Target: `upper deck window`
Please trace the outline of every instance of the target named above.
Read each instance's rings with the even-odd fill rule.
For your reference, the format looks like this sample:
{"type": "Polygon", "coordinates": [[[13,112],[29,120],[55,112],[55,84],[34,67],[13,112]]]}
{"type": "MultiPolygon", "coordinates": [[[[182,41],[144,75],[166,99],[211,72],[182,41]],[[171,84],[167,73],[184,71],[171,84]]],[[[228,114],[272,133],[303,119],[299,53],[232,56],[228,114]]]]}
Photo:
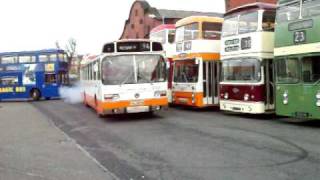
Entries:
{"type": "Polygon", "coordinates": [[[184,31],[184,40],[193,40],[198,38],[199,36],[199,23],[191,23],[193,24],[186,25],[184,31]]]}
{"type": "Polygon", "coordinates": [[[303,0],[302,5],[302,16],[304,17],[308,17],[318,15],[320,15],[320,1],[318,0],[303,0]]]}
{"type": "Polygon", "coordinates": [[[252,12],[240,16],[239,21],[239,34],[241,34],[253,32],[257,31],[258,27],[258,12],[252,12]]]}
{"type": "Polygon", "coordinates": [[[58,53],[58,57],[59,61],[64,62],[68,62],[68,60],[66,54],[64,54],[60,53],[59,55],[58,53]]]}
{"type": "Polygon", "coordinates": [[[192,40],[198,39],[199,35],[199,23],[193,23],[184,26],[178,27],[176,33],[176,42],[178,42],[192,40]]]}
{"type": "Polygon", "coordinates": [[[19,56],[19,63],[34,63],[35,61],[35,56],[19,56]]]}
{"type": "Polygon", "coordinates": [[[273,32],[275,27],[275,12],[273,11],[266,11],[263,13],[263,17],[262,28],[264,31],[269,31],[273,32]]]}
{"type": "Polygon", "coordinates": [[[39,55],[39,62],[48,62],[49,60],[49,59],[48,55],[39,55]]]}
{"type": "Polygon", "coordinates": [[[204,22],[202,25],[202,35],[204,39],[216,40],[220,40],[221,38],[221,36],[222,24],[220,23],[204,22]]]}
{"type": "Polygon", "coordinates": [[[6,57],[2,57],[1,60],[1,64],[13,64],[19,62],[17,60],[19,59],[15,56],[8,56],[6,57]]]}
{"type": "Polygon", "coordinates": [[[51,54],[50,56],[49,54],[50,61],[53,62],[57,61],[57,54],[51,54]]]}
{"type": "Polygon", "coordinates": [[[232,16],[234,17],[229,17],[225,18],[225,20],[223,24],[222,36],[224,37],[229,36],[236,35],[238,30],[238,16],[232,16]]]}
{"type": "Polygon", "coordinates": [[[176,35],[175,39],[177,39],[174,41],[179,42],[180,42],[184,40],[184,27],[178,27],[176,30],[176,35]]]}
{"type": "Polygon", "coordinates": [[[277,22],[279,23],[286,22],[298,19],[300,14],[300,3],[296,2],[285,6],[281,6],[277,11],[277,22]]]}

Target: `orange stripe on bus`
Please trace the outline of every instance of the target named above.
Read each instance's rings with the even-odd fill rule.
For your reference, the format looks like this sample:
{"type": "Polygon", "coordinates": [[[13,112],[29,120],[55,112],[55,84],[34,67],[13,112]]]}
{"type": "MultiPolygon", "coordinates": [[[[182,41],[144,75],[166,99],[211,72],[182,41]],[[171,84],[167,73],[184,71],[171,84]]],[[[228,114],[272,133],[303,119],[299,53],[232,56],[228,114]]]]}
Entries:
{"type": "Polygon", "coordinates": [[[192,103],[192,97],[193,93],[191,92],[173,92],[173,96],[174,102],[172,103],[180,105],[186,105],[196,107],[204,107],[203,98],[203,93],[194,93],[194,103],[192,103]]]}
{"type": "MultiPolygon", "coordinates": [[[[95,109],[96,109],[97,112],[102,114],[104,110],[110,110],[120,108],[126,108],[131,106],[131,102],[136,101],[140,101],[140,100],[135,100],[129,101],[131,100],[121,101],[107,102],[95,99],[95,98],[88,95],[85,95],[85,103],[86,103],[95,109]]],[[[166,97],[162,97],[164,98],[151,99],[147,99],[141,100],[144,103],[139,104],[139,106],[168,106],[168,98],[166,97]]]]}
{"type": "Polygon", "coordinates": [[[176,60],[190,59],[201,58],[205,61],[216,60],[214,61],[220,60],[220,53],[191,53],[187,54],[179,55],[173,57],[174,62],[176,60]]]}

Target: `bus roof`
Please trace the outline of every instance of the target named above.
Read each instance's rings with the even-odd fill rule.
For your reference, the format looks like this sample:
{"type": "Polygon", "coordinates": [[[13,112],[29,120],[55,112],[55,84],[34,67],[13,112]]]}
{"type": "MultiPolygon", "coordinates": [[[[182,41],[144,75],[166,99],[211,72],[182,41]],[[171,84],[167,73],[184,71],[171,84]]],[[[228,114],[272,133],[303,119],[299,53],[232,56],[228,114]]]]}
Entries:
{"type": "Polygon", "coordinates": [[[4,52],[0,53],[0,56],[16,56],[23,55],[38,54],[43,54],[58,53],[64,53],[65,51],[61,49],[45,49],[41,50],[27,51],[11,52],[4,52]]]}
{"type": "Polygon", "coordinates": [[[274,4],[268,3],[256,2],[254,3],[248,4],[232,9],[225,14],[225,16],[238,13],[241,12],[253,9],[261,9],[270,10],[274,10],[276,9],[276,5],[274,4]]]}
{"type": "Polygon", "coordinates": [[[219,17],[203,16],[191,16],[180,20],[176,23],[176,27],[178,27],[182,26],[196,22],[210,22],[223,23],[223,18],[219,17]]]}
{"type": "Polygon", "coordinates": [[[175,24],[164,24],[160,25],[156,27],[151,30],[151,33],[155,33],[166,29],[173,30],[175,29],[175,24]]]}

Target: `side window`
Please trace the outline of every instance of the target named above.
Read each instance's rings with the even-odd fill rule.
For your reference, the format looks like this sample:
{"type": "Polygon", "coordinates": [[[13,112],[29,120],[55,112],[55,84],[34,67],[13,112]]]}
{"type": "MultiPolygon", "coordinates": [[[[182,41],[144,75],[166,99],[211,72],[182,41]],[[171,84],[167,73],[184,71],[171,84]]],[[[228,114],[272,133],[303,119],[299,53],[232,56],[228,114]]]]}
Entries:
{"type": "Polygon", "coordinates": [[[65,72],[59,72],[58,78],[58,82],[61,84],[65,85],[68,84],[68,74],[65,72]]]}
{"type": "Polygon", "coordinates": [[[184,40],[191,40],[198,39],[199,35],[199,23],[191,23],[193,24],[186,25],[184,31],[184,40]]]}
{"type": "Polygon", "coordinates": [[[4,77],[0,77],[0,85],[3,86],[12,86],[17,85],[19,84],[18,77],[19,76],[2,76],[4,77]]]}
{"type": "Polygon", "coordinates": [[[57,81],[56,74],[45,74],[45,83],[48,84],[53,84],[57,83],[57,81]]]}
{"type": "Polygon", "coordinates": [[[18,60],[19,58],[19,63],[34,63],[35,61],[35,56],[19,56],[18,60]]]}
{"type": "Polygon", "coordinates": [[[276,62],[277,81],[281,83],[298,83],[300,79],[299,72],[300,72],[299,69],[300,67],[298,58],[290,58],[286,59],[278,59],[276,62]]]}
{"type": "Polygon", "coordinates": [[[97,63],[98,72],[97,70],[97,80],[101,80],[101,65],[99,61],[97,63]]]}
{"type": "Polygon", "coordinates": [[[169,30],[168,35],[168,41],[170,44],[174,43],[175,39],[175,30],[169,30]]]}
{"type": "Polygon", "coordinates": [[[39,62],[49,62],[49,56],[47,55],[39,55],[39,62]]]}
{"type": "Polygon", "coordinates": [[[93,80],[97,80],[97,74],[98,68],[97,67],[97,63],[94,63],[93,66],[93,80]]]}
{"type": "Polygon", "coordinates": [[[9,56],[7,57],[2,57],[1,59],[1,63],[4,64],[13,64],[18,62],[18,58],[15,56],[9,56]]]}
{"type": "Polygon", "coordinates": [[[90,64],[89,67],[89,80],[93,80],[92,66],[92,64],[90,64]]]}
{"type": "Polygon", "coordinates": [[[245,14],[240,16],[239,21],[239,34],[249,33],[250,32],[254,32],[258,30],[258,12],[250,12],[252,13],[245,14]]]}
{"type": "Polygon", "coordinates": [[[320,60],[319,62],[320,57],[319,56],[316,56],[312,57],[307,57],[303,58],[302,62],[303,66],[302,67],[302,71],[303,81],[307,83],[314,83],[319,81],[320,79],[320,60]]]}
{"type": "Polygon", "coordinates": [[[67,58],[65,54],[58,54],[58,58],[60,62],[67,62],[67,58]]]}
{"type": "Polygon", "coordinates": [[[276,13],[271,11],[265,11],[263,15],[262,29],[265,31],[269,31],[274,32],[275,24],[275,19],[276,13]]]}
{"type": "Polygon", "coordinates": [[[221,35],[222,25],[221,23],[216,23],[204,22],[202,25],[202,34],[203,32],[202,37],[205,39],[215,40],[219,40],[221,39],[221,35]]]}
{"type": "Polygon", "coordinates": [[[48,56],[50,57],[49,58],[51,62],[56,62],[57,60],[57,54],[52,54],[48,56]]]}

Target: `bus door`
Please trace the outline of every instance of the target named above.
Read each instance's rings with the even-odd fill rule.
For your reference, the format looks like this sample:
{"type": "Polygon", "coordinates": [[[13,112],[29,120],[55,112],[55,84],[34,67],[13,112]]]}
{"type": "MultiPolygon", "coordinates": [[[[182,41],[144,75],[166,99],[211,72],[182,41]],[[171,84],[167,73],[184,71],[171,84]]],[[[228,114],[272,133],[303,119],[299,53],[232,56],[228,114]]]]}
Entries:
{"type": "Polygon", "coordinates": [[[219,67],[218,69],[219,64],[217,62],[213,61],[203,61],[203,92],[204,96],[203,97],[203,101],[205,105],[215,105],[219,103],[218,100],[218,83],[219,79],[218,77],[219,71],[218,73],[219,67]]]}
{"type": "Polygon", "coordinates": [[[42,95],[46,97],[57,96],[59,95],[58,92],[57,74],[53,73],[45,73],[44,75],[44,79],[43,90],[44,90],[42,95]]]}
{"type": "Polygon", "coordinates": [[[266,100],[265,105],[266,103],[266,109],[269,110],[274,109],[275,105],[274,104],[275,100],[274,91],[275,93],[274,75],[274,63],[273,59],[268,59],[263,62],[265,62],[264,64],[265,80],[265,84],[266,100]]]}

